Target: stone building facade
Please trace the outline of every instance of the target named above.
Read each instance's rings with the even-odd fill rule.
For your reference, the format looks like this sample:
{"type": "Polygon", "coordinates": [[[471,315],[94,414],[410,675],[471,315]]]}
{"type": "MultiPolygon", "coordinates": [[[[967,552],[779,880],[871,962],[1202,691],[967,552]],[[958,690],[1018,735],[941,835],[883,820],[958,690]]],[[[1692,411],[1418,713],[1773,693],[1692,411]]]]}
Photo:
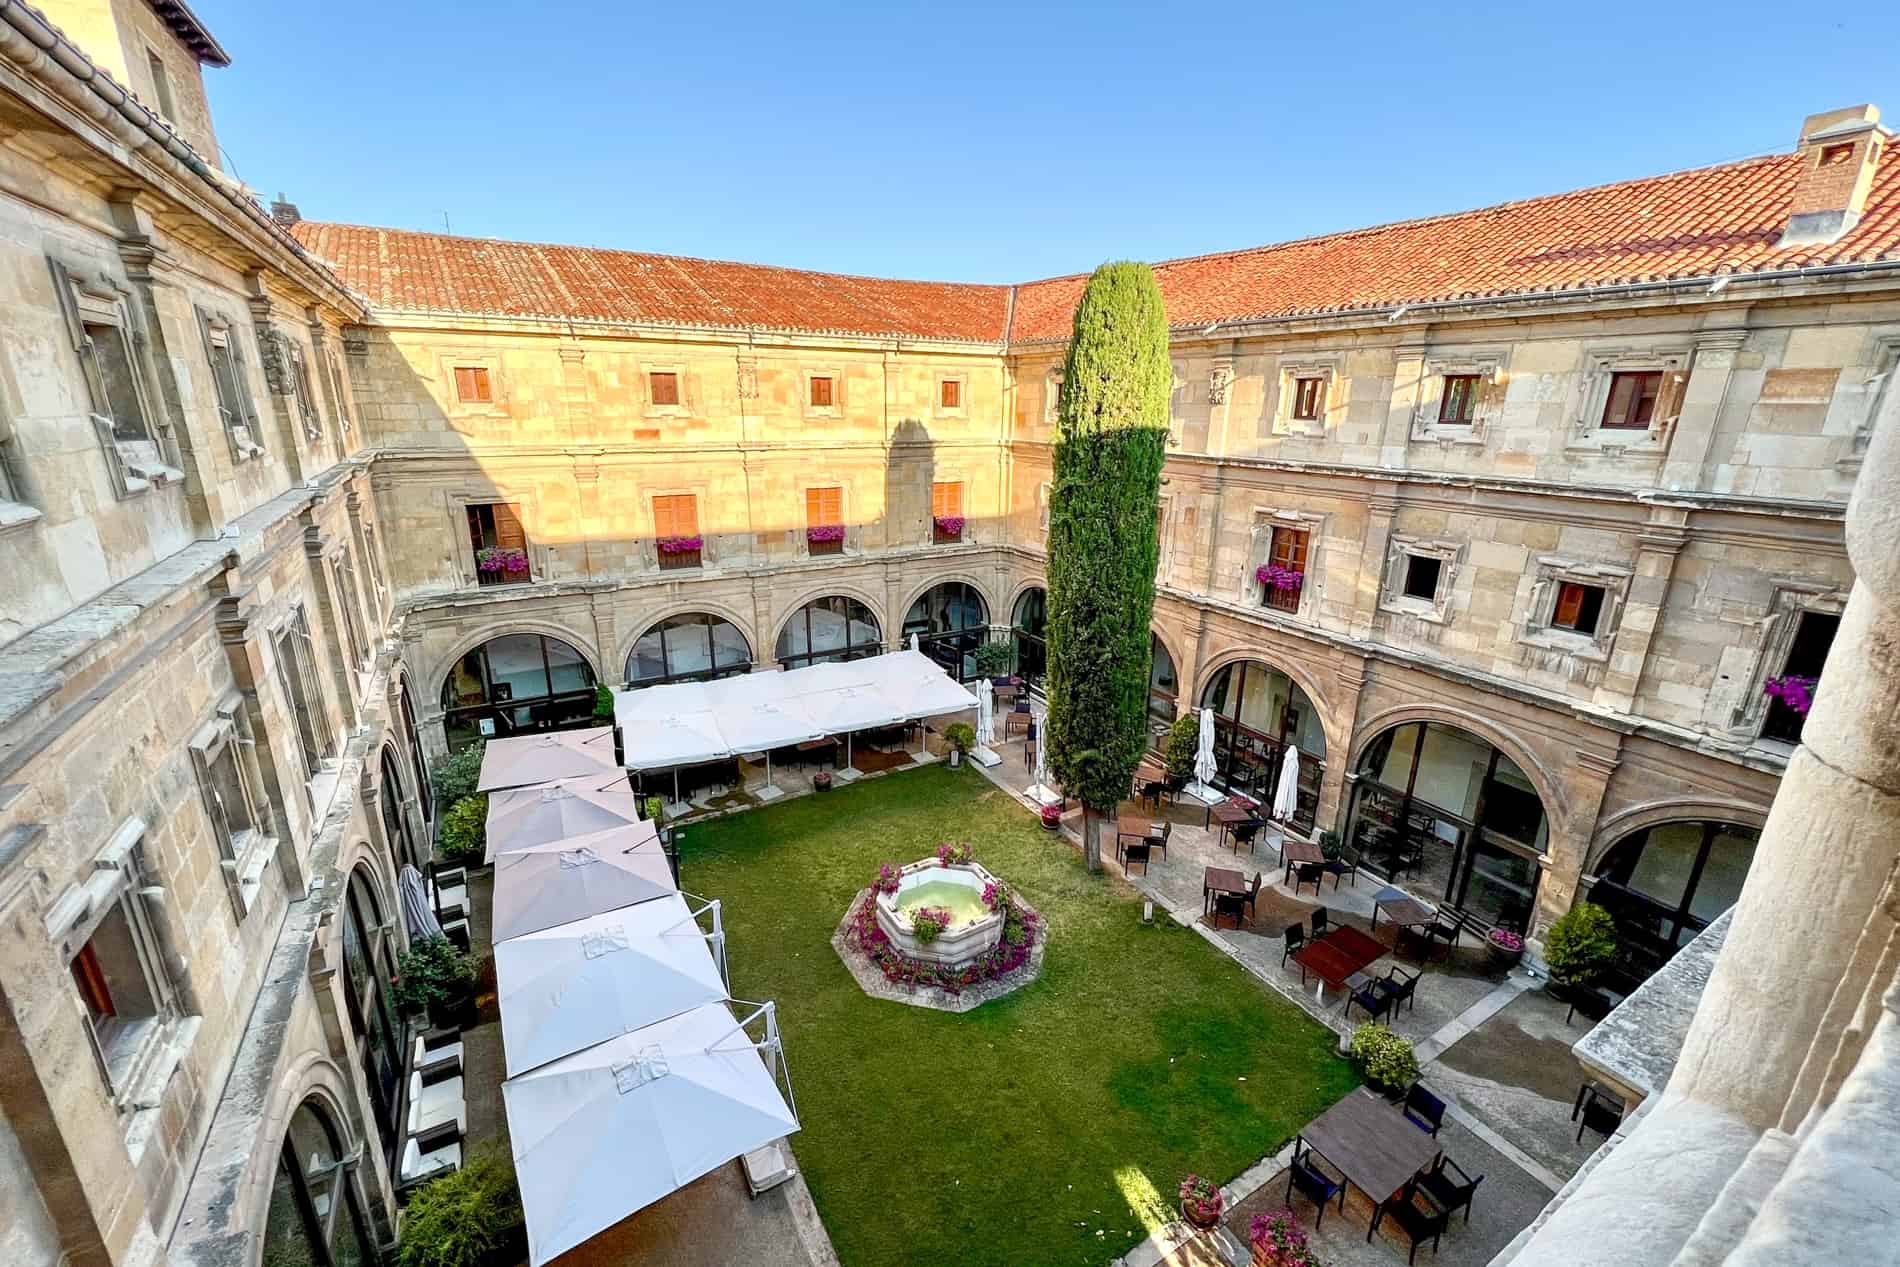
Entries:
{"type": "Polygon", "coordinates": [[[394,880],[427,831],[418,752],[401,720],[407,679],[389,637],[391,602],[372,479],[340,348],[365,315],[361,302],[220,171],[199,69],[225,54],[183,5],[129,0],[45,4],[0,6],[0,990],[0,1260],[9,1264],[251,1264],[268,1252],[264,1238],[354,1238],[372,1249],[393,1239],[400,1053],[380,1021],[387,962],[399,939],[394,880]],[[285,1201],[294,1154],[300,1182],[328,1184],[330,1217],[313,1231],[285,1201]],[[330,1134],[332,1166],[305,1174],[306,1140],[287,1141],[302,1125],[330,1134]]]}
{"type": "MultiPolygon", "coordinates": [[[[962,673],[984,639],[1010,639],[1026,675],[1039,668],[1044,534],[1062,346],[1080,277],[1001,287],[902,282],[305,222],[285,203],[267,212],[220,170],[200,73],[227,55],[180,3],[65,0],[0,13],[0,856],[0,1262],[254,1266],[280,1237],[334,1261],[391,1239],[404,1032],[383,989],[402,938],[394,875],[430,838],[426,761],[477,735],[560,725],[591,712],[592,686],[767,669],[923,641],[962,673]],[[314,1214],[313,1183],[348,1195],[314,1214]]],[[[1900,171],[1873,111],[1810,118],[1791,153],[1476,212],[1157,266],[1173,329],[1176,386],[1163,507],[1151,714],[1158,728],[1191,706],[1217,709],[1222,783],[1260,792],[1300,753],[1300,815],[1471,920],[1538,934],[1587,888],[1663,959],[1736,896],[1803,722],[1768,682],[1817,676],[1857,578],[1842,519],[1900,360],[1900,171]]]]}

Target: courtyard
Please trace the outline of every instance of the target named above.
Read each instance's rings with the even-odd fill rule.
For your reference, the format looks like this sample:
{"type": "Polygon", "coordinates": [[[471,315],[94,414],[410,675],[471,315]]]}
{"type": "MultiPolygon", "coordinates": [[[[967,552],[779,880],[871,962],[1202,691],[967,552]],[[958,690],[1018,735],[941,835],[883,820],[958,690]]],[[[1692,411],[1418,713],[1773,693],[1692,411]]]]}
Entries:
{"type": "Polygon", "coordinates": [[[1190,929],[1164,916],[1144,926],[1140,895],[1117,876],[1088,874],[1073,850],[1043,830],[1011,795],[973,771],[939,765],[687,828],[680,847],[684,887],[724,903],[734,994],[777,1000],[803,1125],[792,1144],[836,1252],[846,1267],[908,1261],[983,1263],[1106,1263],[1131,1249],[1176,1215],[1174,1189],[1190,1171],[1227,1180],[1278,1149],[1358,1081],[1336,1052],[1334,1035],[1190,929]],[[971,842],[978,860],[1017,889],[1046,919],[1050,938],[1042,976],[1028,987],[960,1016],[869,998],[851,977],[829,943],[843,913],[883,863],[920,859],[946,840],[971,842]]]}

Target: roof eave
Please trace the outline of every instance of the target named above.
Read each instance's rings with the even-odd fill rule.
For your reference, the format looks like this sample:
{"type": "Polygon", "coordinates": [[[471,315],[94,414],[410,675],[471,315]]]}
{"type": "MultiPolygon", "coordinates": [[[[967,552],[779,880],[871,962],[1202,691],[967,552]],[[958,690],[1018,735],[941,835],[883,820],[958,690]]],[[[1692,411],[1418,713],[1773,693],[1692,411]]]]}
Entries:
{"type": "Polygon", "coordinates": [[[178,38],[194,55],[201,64],[223,67],[231,65],[231,57],[183,0],[148,0],[152,8],[167,23],[178,38]]]}

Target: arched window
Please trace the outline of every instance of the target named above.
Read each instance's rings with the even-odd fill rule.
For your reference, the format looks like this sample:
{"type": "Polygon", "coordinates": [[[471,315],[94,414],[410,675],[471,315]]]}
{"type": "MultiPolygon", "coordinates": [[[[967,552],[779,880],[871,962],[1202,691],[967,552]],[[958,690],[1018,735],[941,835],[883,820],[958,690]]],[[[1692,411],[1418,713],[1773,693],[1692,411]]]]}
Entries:
{"type": "Polygon", "coordinates": [[[261,1259],[265,1267],[360,1267],[377,1262],[374,1244],[365,1225],[352,1180],[353,1161],[347,1160],[336,1131],[315,1099],[306,1099],[292,1114],[280,1152],[265,1228],[261,1259]]]}
{"type": "Polygon", "coordinates": [[[582,653],[561,640],[536,634],[513,634],[495,638],[464,654],[444,679],[441,692],[448,743],[453,752],[477,739],[567,728],[590,723],[595,699],[595,678],[582,653]]]}
{"type": "Polygon", "coordinates": [[[1012,615],[1012,631],[1017,658],[1016,673],[1032,685],[1040,684],[1046,672],[1047,591],[1039,586],[1023,590],[1016,600],[1012,615]]]}
{"type": "Polygon", "coordinates": [[[1397,725],[1369,742],[1353,775],[1346,839],[1370,870],[1392,876],[1414,875],[1416,884],[1442,898],[1470,923],[1524,931],[1530,918],[1548,829],[1544,808],[1534,786],[1519,765],[1485,740],[1461,729],[1433,721],[1397,725]]]}
{"type": "Polygon", "coordinates": [[[1719,821],[1695,820],[1649,826],[1621,840],[1607,852],[1598,867],[1588,898],[1610,911],[1618,926],[1618,969],[1629,977],[1623,984],[1632,987],[1655,971],[1738,899],[1760,835],[1755,828],[1719,821]]]}
{"type": "Polygon", "coordinates": [[[625,673],[630,687],[642,687],[674,682],[708,681],[750,671],[752,655],[749,643],[741,630],[729,621],[711,614],[695,612],[671,616],[650,628],[635,642],[625,673]]]}
{"type": "Polygon", "coordinates": [[[785,669],[793,669],[827,661],[848,661],[877,654],[882,650],[880,628],[875,616],[865,604],[846,596],[834,595],[813,600],[792,615],[779,635],[774,656],[785,669]]]}
{"type": "Polygon", "coordinates": [[[1215,673],[1203,690],[1200,705],[1215,711],[1216,784],[1271,804],[1275,794],[1289,744],[1301,752],[1294,824],[1307,832],[1314,826],[1326,753],[1324,734],[1317,712],[1302,689],[1287,674],[1262,661],[1250,660],[1226,665],[1215,673]]]}
{"type": "Polygon", "coordinates": [[[346,1009],[356,1038],[386,1158],[393,1158],[401,1136],[397,1119],[405,1030],[386,994],[386,983],[395,976],[393,950],[374,882],[361,865],[352,872],[346,894],[343,928],[346,1009]]]}
{"type": "Polygon", "coordinates": [[[414,710],[410,695],[408,678],[405,674],[399,684],[399,704],[405,735],[410,751],[417,784],[417,802],[426,824],[433,819],[433,792],[416,723],[414,710]]]}
{"type": "Polygon", "coordinates": [[[974,587],[962,582],[946,582],[933,587],[915,600],[906,615],[902,629],[902,639],[907,646],[912,634],[918,635],[920,649],[962,682],[976,678],[974,652],[987,638],[988,614],[986,603],[974,587]]]}
{"type": "Polygon", "coordinates": [[[409,817],[404,810],[404,794],[399,765],[393,745],[385,744],[381,752],[382,791],[379,799],[381,816],[385,837],[394,853],[397,865],[408,864],[420,867],[422,863],[418,856],[409,817]]]}

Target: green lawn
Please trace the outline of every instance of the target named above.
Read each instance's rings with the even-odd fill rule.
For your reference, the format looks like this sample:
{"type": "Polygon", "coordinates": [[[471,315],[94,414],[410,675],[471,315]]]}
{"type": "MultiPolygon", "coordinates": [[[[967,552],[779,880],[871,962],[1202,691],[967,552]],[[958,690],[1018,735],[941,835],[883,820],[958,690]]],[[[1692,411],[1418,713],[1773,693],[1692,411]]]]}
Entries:
{"type": "Polygon", "coordinates": [[[792,1143],[845,1267],[915,1264],[1102,1264],[1123,1253],[1172,1209],[1180,1176],[1195,1170],[1224,1182],[1285,1141],[1356,1082],[1327,1032],[1197,936],[1166,919],[1141,927],[1138,900],[1119,880],[1087,874],[1074,851],[1044,832],[1027,811],[975,773],[936,765],[685,829],[681,878],[688,891],[723,899],[735,996],[776,1000],[803,1130],[792,1143]],[[864,996],[828,944],[850,901],[883,861],[911,862],[946,840],[971,840],[979,861],[1020,891],[1053,929],[1042,977],[1018,993],[957,1016],[864,996]]]}

